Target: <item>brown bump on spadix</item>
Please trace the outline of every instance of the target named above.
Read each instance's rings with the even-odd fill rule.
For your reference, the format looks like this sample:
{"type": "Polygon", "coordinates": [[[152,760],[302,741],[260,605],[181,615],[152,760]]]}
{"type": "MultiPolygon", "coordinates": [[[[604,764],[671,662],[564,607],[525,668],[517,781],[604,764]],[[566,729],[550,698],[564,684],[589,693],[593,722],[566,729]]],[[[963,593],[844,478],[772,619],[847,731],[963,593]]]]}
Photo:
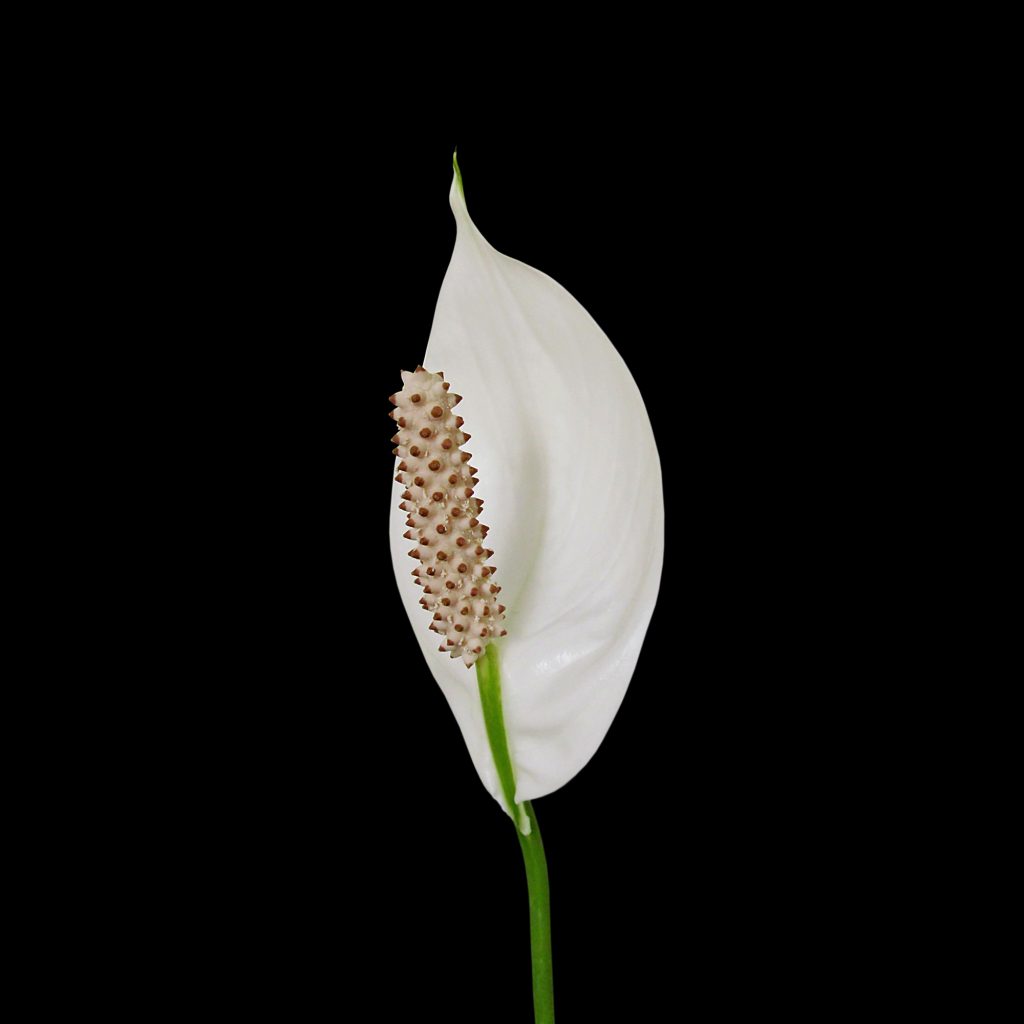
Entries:
{"type": "MultiPolygon", "coordinates": [[[[442,376],[418,367],[413,373],[403,372],[404,388],[392,397],[392,404],[400,407],[390,414],[403,431],[392,440],[400,445],[395,454],[407,453],[398,468],[397,483],[420,488],[415,499],[411,490],[404,490],[402,504],[410,529],[404,536],[418,544],[408,555],[419,560],[424,574],[442,594],[457,590],[459,594],[419,602],[433,617],[429,627],[440,633],[454,632],[439,649],[471,666],[497,635],[504,606],[484,606],[482,610],[461,602],[480,595],[479,583],[494,571],[481,563],[493,553],[479,542],[488,532],[478,519],[484,502],[475,496],[480,484],[469,453],[461,449],[472,435],[462,430],[462,416],[445,417],[462,399],[450,391],[442,376]],[[411,438],[435,439],[428,442],[430,451],[409,443],[411,438]],[[436,604],[450,608],[456,599],[459,603],[447,613],[449,622],[435,608],[436,604]],[[450,621],[456,608],[468,627],[450,621]],[[480,527],[480,533],[462,534],[480,527]],[[448,453],[441,457],[437,447],[448,453]]],[[[413,572],[414,582],[427,593],[419,567],[413,572]]],[[[490,586],[491,594],[501,589],[490,586]]]]}

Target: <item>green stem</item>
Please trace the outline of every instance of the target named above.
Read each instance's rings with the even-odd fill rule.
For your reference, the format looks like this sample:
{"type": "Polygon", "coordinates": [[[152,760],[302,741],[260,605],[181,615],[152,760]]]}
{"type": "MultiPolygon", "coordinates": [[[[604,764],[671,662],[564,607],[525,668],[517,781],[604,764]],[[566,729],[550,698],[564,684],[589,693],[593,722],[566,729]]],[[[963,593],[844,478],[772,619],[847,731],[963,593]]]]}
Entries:
{"type": "Polygon", "coordinates": [[[554,1024],[554,1014],[549,887],[546,859],[538,823],[531,805],[528,801],[522,805],[530,821],[531,831],[528,837],[519,832],[519,839],[525,862],[529,896],[534,1002],[536,1024],[554,1024]]]}
{"type": "Polygon", "coordinates": [[[530,802],[515,804],[515,777],[504,724],[501,696],[500,670],[496,643],[491,643],[477,663],[477,676],[487,733],[506,804],[515,822],[526,869],[529,897],[535,1024],[554,1024],[554,1015],[549,885],[546,860],[538,823],[530,802]]]}

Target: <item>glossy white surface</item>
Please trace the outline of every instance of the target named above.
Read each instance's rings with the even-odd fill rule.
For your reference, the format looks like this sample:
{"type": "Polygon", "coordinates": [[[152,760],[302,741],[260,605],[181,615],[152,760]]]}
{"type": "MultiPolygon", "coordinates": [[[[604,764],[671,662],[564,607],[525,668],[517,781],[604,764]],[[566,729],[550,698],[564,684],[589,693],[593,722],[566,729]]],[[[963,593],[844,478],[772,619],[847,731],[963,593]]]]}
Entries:
{"type": "MultiPolygon", "coordinates": [[[[659,458],[644,403],[628,369],[598,325],[568,292],[544,273],[494,251],[473,224],[455,180],[449,197],[458,227],[456,245],[439,297],[423,366],[442,373],[464,400],[460,406],[479,479],[475,494],[486,502],[485,516],[509,635],[499,642],[505,715],[520,801],[540,797],[561,787],[585,765],[604,738],[629,684],[657,596],[663,559],[664,515],[659,458]]],[[[500,788],[485,735],[475,672],[441,654],[411,575],[400,486],[396,482],[392,501],[391,542],[398,587],[426,660],[454,712],[482,782],[501,805],[500,788]]]]}

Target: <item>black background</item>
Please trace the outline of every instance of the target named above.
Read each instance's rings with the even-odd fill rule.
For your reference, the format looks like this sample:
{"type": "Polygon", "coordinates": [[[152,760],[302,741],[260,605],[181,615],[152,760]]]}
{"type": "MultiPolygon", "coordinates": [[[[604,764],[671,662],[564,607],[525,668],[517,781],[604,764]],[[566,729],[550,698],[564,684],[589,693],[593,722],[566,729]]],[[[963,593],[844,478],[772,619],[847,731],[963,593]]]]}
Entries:
{"type": "MultiPolygon", "coordinates": [[[[43,563],[17,601],[41,632],[28,641],[34,675],[11,695],[39,703],[38,717],[10,714],[10,734],[27,741],[9,787],[32,811],[10,846],[39,861],[11,880],[32,911],[19,947],[46,971],[32,995],[66,995],[79,1005],[130,1002],[132,1018],[255,1010],[283,1019],[529,1021],[527,897],[512,826],[482,788],[397,599],[386,539],[392,464],[387,396],[422,354],[455,232],[446,200],[457,143],[471,212],[490,242],[563,283],[609,333],[644,393],[661,452],[668,522],[662,592],[633,681],[601,750],[564,790],[537,801],[551,872],[559,1021],[702,1019],[771,1008],[827,1020],[862,1000],[874,1012],[915,949],[976,933],[943,923],[948,875],[964,870],[935,856],[966,830],[943,815],[950,792],[975,800],[959,724],[928,725],[934,680],[959,631],[927,606],[945,599],[945,538],[929,534],[953,490],[935,423],[960,425],[964,389],[931,383],[938,324],[958,300],[948,272],[976,247],[949,243],[945,168],[965,152],[928,75],[907,67],[901,96],[854,26],[776,33],[732,19],[722,32],[695,33],[647,62],[632,91],[619,87],[628,45],[595,52],[595,67],[537,107],[517,94],[518,118],[485,88],[482,62],[464,49],[421,77],[445,95],[418,97],[358,32],[311,59],[308,45],[250,45],[240,24],[221,34],[179,19],[188,43],[155,60],[156,38],[116,48],[138,71],[84,48],[88,71],[55,85],[54,117],[30,117],[47,145],[21,147],[36,188],[11,193],[33,240],[18,262],[36,289],[24,350],[39,374],[10,376],[30,408],[11,438],[38,469],[39,536],[12,535],[12,547],[43,563]],[[468,132],[415,117],[415,101],[450,110],[472,89],[487,107],[468,132]],[[45,459],[29,452],[33,431],[57,438],[45,459]]],[[[940,958],[905,983],[908,1000],[950,984],[940,958]]],[[[537,51],[526,51],[505,78],[532,73],[537,51]]]]}

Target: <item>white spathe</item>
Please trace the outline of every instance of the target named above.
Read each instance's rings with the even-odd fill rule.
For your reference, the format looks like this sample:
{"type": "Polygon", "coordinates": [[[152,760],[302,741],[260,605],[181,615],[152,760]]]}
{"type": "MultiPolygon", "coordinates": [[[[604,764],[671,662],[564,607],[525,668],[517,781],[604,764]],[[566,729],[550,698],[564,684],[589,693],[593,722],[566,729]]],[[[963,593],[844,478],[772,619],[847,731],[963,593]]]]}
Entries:
{"type": "MultiPolygon", "coordinates": [[[[535,799],[559,789],[586,764],[604,738],[629,684],[657,597],[664,549],[664,511],[659,459],[645,404],[627,367],[595,321],[563,287],[543,273],[494,250],[474,226],[456,177],[449,196],[457,224],[457,240],[438,300],[423,366],[444,376],[464,399],[460,407],[479,479],[476,494],[485,501],[484,517],[506,611],[508,637],[498,642],[506,729],[517,780],[517,801],[535,799]]],[[[481,780],[500,805],[505,806],[486,736],[475,671],[441,653],[411,574],[400,485],[395,484],[391,509],[390,546],[400,593],[425,659],[454,712],[481,780]]]]}

